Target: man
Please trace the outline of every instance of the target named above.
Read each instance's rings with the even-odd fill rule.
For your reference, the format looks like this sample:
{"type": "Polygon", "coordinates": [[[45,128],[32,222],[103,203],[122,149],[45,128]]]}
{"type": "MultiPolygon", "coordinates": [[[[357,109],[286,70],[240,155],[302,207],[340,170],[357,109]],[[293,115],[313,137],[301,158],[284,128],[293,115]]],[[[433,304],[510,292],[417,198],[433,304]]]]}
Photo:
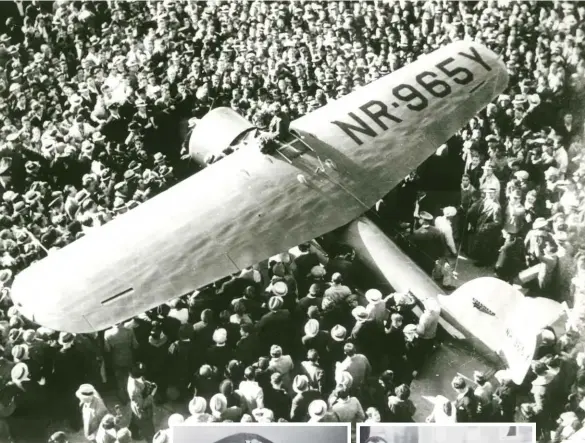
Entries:
{"type": "Polygon", "coordinates": [[[312,268],[320,264],[319,258],[317,254],[311,251],[311,247],[310,243],[304,243],[298,246],[300,253],[293,261],[293,268],[294,270],[293,275],[298,285],[299,294],[302,295],[306,294],[307,286],[308,276],[312,268]]]}
{"type": "Polygon", "coordinates": [[[440,230],[432,226],[433,216],[425,211],[419,213],[420,227],[411,234],[410,240],[417,249],[417,263],[430,275],[437,260],[444,257],[446,253],[446,246],[444,238],[440,230]]]}
{"type": "Polygon", "coordinates": [[[457,394],[457,397],[453,405],[456,410],[456,421],[459,423],[472,423],[476,421],[477,409],[477,401],[472,388],[467,385],[464,379],[460,376],[455,376],[452,381],[451,385],[457,394]]]}
{"type": "Polygon", "coordinates": [[[331,279],[330,287],[325,290],[321,307],[325,315],[326,325],[339,323],[344,324],[350,309],[352,300],[354,299],[352,291],[349,287],[343,284],[343,276],[339,273],[334,273],[331,279]]]}
{"type": "Polygon", "coordinates": [[[104,333],[104,345],[106,354],[109,359],[110,367],[113,371],[116,382],[117,393],[119,398],[124,404],[128,402],[127,383],[130,370],[134,364],[134,354],[138,347],[138,343],[132,329],[127,328],[121,323],[115,325],[104,333]]]}
{"type": "Polygon", "coordinates": [[[449,251],[452,255],[456,257],[458,253],[454,238],[453,231],[453,220],[457,213],[456,208],[452,207],[444,207],[443,210],[443,216],[440,216],[435,219],[435,226],[442,234],[449,251]]]}
{"type": "Polygon", "coordinates": [[[343,351],[344,350],[345,359],[343,361],[336,364],[336,375],[346,371],[353,377],[352,391],[356,392],[356,395],[361,389],[363,384],[369,377],[372,371],[370,363],[368,359],[365,355],[357,353],[354,343],[345,343],[343,351]]]}
{"type": "Polygon", "coordinates": [[[289,331],[292,326],[290,312],[283,308],[284,302],[282,297],[276,296],[272,296],[268,302],[268,307],[270,311],[259,320],[256,326],[262,350],[269,351],[272,345],[280,345],[283,349],[288,350],[291,342],[290,334],[285,333],[284,331],[289,331]]]}

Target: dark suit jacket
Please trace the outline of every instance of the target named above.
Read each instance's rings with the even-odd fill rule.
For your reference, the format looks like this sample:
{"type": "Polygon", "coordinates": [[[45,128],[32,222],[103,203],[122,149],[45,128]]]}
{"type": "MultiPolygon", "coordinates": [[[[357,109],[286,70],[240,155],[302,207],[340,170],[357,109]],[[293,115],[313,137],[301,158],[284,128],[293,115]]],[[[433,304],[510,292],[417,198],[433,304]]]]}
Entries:
{"type": "Polygon", "coordinates": [[[477,400],[474,394],[472,389],[468,387],[466,392],[461,398],[457,398],[455,402],[456,412],[456,421],[459,423],[471,422],[475,422],[477,413],[477,400]]]}

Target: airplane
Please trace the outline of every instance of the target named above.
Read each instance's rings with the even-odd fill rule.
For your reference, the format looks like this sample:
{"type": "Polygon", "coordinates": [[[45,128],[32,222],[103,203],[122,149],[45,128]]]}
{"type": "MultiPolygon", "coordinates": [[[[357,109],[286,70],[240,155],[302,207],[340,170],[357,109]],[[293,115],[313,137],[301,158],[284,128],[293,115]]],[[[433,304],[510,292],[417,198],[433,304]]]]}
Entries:
{"type": "MultiPolygon", "coordinates": [[[[457,41],[420,58],[413,63],[291,122],[289,132],[277,142],[279,147],[273,155],[262,154],[256,138],[235,146],[233,153],[142,204],[28,267],[17,275],[12,286],[11,295],[17,309],[34,323],[56,330],[77,333],[89,333],[102,330],[255,264],[273,255],[345,225],[370,209],[407,174],[418,166],[508,86],[508,74],[500,56],[476,42],[457,41]]],[[[234,111],[224,109],[216,112],[211,138],[222,137],[238,119],[234,111]]],[[[197,125],[205,125],[206,115],[197,125]]]]}

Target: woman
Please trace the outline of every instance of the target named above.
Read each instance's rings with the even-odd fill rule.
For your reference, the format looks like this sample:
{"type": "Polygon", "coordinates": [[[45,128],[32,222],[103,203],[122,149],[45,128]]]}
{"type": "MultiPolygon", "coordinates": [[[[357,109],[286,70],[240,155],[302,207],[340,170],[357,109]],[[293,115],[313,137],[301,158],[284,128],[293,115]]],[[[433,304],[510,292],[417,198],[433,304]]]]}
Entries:
{"type": "Polygon", "coordinates": [[[91,384],[82,384],[76,392],[76,396],[79,400],[81,409],[84,434],[87,440],[94,443],[96,440],[96,434],[103,418],[107,413],[107,409],[104,402],[99,394],[91,384]]]}
{"type": "Polygon", "coordinates": [[[132,433],[138,438],[142,438],[148,441],[152,441],[155,433],[153,419],[153,406],[154,402],[153,398],[156,394],[157,389],[157,385],[145,379],[145,367],[143,363],[138,363],[130,372],[127,387],[129,397],[131,402],[132,418],[131,425],[132,433]]]}

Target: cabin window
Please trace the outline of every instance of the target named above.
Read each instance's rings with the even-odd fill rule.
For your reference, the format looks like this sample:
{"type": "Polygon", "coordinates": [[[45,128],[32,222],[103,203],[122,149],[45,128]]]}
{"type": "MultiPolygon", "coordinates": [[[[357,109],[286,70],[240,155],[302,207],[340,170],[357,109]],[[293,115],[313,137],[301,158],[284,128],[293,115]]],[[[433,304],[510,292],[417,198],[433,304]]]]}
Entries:
{"type": "Polygon", "coordinates": [[[280,154],[285,157],[289,160],[292,160],[299,157],[303,154],[310,150],[309,146],[301,141],[297,135],[291,132],[290,131],[285,140],[278,140],[279,146],[276,151],[280,154]]]}

